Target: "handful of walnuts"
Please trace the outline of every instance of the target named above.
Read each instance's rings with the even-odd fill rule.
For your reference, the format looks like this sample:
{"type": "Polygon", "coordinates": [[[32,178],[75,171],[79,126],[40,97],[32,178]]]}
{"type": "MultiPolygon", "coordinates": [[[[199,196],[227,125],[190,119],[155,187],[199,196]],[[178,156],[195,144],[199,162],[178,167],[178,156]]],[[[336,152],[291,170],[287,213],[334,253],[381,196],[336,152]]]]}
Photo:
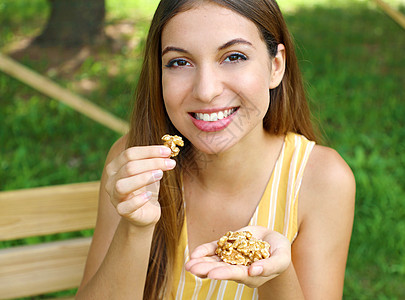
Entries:
{"type": "Polygon", "coordinates": [[[254,237],[251,232],[247,231],[235,232],[229,231],[222,237],[217,241],[218,246],[215,252],[224,262],[235,265],[243,265],[248,266],[254,262],[263,259],[270,257],[270,244],[254,237]]]}
{"type": "Polygon", "coordinates": [[[172,136],[168,134],[166,134],[161,138],[164,142],[164,146],[166,146],[170,148],[172,152],[170,157],[174,157],[178,155],[180,151],[180,149],[176,146],[184,146],[184,142],[181,137],[176,135],[172,136]]]}

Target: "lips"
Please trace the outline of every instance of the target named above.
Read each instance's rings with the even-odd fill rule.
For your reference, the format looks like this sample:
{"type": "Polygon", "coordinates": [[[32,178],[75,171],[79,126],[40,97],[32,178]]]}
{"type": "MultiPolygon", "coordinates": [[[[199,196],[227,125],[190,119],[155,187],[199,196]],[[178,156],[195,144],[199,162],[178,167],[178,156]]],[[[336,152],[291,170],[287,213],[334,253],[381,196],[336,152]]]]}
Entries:
{"type": "Polygon", "coordinates": [[[208,110],[190,113],[191,119],[194,125],[200,130],[207,132],[214,132],[222,130],[226,128],[231,123],[234,116],[238,109],[238,107],[234,107],[232,108],[228,108],[220,110],[208,110]]]}

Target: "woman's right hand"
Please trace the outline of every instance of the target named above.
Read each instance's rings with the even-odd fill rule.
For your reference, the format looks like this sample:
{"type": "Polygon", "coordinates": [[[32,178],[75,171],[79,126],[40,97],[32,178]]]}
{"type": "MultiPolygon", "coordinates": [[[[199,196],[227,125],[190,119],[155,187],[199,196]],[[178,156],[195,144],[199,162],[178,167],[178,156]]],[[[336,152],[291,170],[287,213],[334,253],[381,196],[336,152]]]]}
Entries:
{"type": "Polygon", "coordinates": [[[170,148],[163,146],[141,146],[139,147],[132,147],[127,149],[109,163],[106,167],[107,178],[106,189],[112,203],[120,215],[134,225],[140,227],[156,224],[160,218],[161,210],[158,200],[160,181],[163,176],[163,171],[171,170],[175,167],[176,161],[169,158],[171,152],[170,148]]]}

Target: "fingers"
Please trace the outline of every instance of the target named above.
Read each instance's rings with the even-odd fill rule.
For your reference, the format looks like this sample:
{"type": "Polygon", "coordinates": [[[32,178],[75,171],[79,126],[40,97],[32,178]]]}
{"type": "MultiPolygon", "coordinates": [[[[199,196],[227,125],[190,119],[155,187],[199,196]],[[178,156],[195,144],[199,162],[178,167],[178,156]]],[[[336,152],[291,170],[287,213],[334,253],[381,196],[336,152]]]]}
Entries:
{"type": "Polygon", "coordinates": [[[208,272],[213,269],[213,268],[218,267],[224,264],[217,256],[210,256],[208,257],[204,257],[196,259],[192,259],[188,261],[185,265],[185,269],[190,272],[199,277],[203,278],[207,277],[208,272]]]}
{"type": "Polygon", "coordinates": [[[145,204],[150,200],[152,196],[152,192],[148,191],[144,193],[143,193],[126,200],[127,201],[120,202],[117,206],[117,212],[122,216],[128,216],[136,210],[143,206],[145,204]]]}
{"type": "Polygon", "coordinates": [[[146,147],[133,147],[124,151],[106,167],[108,178],[106,185],[106,189],[112,200],[115,205],[127,198],[130,193],[135,193],[140,189],[146,186],[159,181],[163,176],[163,171],[167,171],[173,169],[176,165],[176,161],[167,157],[171,154],[170,148],[163,146],[148,146],[146,147]]]}
{"type": "Polygon", "coordinates": [[[218,247],[216,242],[204,244],[196,248],[191,255],[190,261],[186,263],[186,269],[195,275],[204,278],[208,278],[220,280],[232,280],[239,283],[243,283],[250,287],[257,287],[285,272],[291,263],[291,245],[289,240],[281,234],[270,230],[264,227],[254,226],[242,228],[241,230],[248,230],[254,233],[255,236],[269,242],[271,246],[271,255],[269,258],[260,260],[247,267],[242,265],[231,265],[223,262],[215,254],[215,249],[218,247]]]}
{"type": "Polygon", "coordinates": [[[197,259],[202,257],[214,255],[217,247],[217,242],[215,241],[213,242],[204,244],[197,247],[194,250],[190,256],[191,259],[197,259]]]}
{"type": "Polygon", "coordinates": [[[201,278],[207,278],[219,280],[230,280],[241,283],[253,288],[257,287],[278,276],[286,270],[290,264],[290,260],[287,259],[280,261],[280,257],[274,257],[257,262],[248,267],[243,265],[232,265],[222,262],[216,255],[209,257],[204,257],[190,260],[185,266],[186,270],[201,278]]]}
{"type": "Polygon", "coordinates": [[[151,158],[147,159],[144,159],[132,161],[129,161],[120,168],[116,174],[116,178],[123,178],[128,177],[145,172],[155,170],[161,170],[165,171],[173,169],[176,165],[176,161],[172,159],[166,158],[151,158]]]}
{"type": "Polygon", "coordinates": [[[279,253],[273,255],[266,259],[261,260],[254,263],[249,267],[249,275],[252,276],[275,277],[285,271],[291,262],[290,255],[289,257],[288,251],[279,251],[279,253]]]}
{"type": "Polygon", "coordinates": [[[145,226],[157,223],[160,218],[161,214],[160,206],[157,202],[153,203],[153,193],[150,191],[148,191],[131,197],[122,202],[118,203],[116,208],[118,213],[125,218],[131,223],[136,226],[145,226]]]}
{"type": "Polygon", "coordinates": [[[163,176],[163,172],[161,169],[152,171],[133,176],[125,178],[119,179],[116,182],[114,188],[114,195],[116,195],[122,199],[123,198],[130,193],[139,189],[145,186],[153,183],[160,180],[163,176]]]}
{"type": "Polygon", "coordinates": [[[124,151],[107,166],[106,169],[107,175],[111,176],[118,172],[127,162],[152,158],[167,158],[170,156],[171,152],[170,148],[163,146],[143,146],[139,147],[133,147],[129,148],[124,151]]]}
{"type": "Polygon", "coordinates": [[[214,257],[208,259],[200,259],[197,261],[191,262],[191,264],[186,264],[186,270],[201,278],[208,278],[220,280],[228,280],[241,281],[248,276],[248,269],[246,266],[238,265],[230,265],[221,261],[219,261],[214,257]]]}
{"type": "Polygon", "coordinates": [[[240,283],[245,281],[248,285],[248,280],[249,276],[248,271],[248,267],[247,267],[243,265],[233,265],[225,264],[225,265],[214,268],[207,273],[207,277],[214,279],[221,280],[232,280],[240,283]]]}
{"type": "Polygon", "coordinates": [[[269,258],[257,261],[252,264],[249,269],[249,276],[255,276],[274,277],[280,274],[285,271],[291,262],[291,245],[289,240],[283,235],[277,232],[273,231],[268,231],[264,235],[263,239],[267,241],[271,246],[270,250],[271,254],[269,258]]]}

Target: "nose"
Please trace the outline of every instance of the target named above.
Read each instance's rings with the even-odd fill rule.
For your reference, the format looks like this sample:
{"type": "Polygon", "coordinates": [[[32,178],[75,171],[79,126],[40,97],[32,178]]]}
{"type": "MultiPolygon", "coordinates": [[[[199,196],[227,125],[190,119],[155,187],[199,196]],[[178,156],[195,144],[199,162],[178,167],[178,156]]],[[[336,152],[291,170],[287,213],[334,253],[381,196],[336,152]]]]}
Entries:
{"type": "Polygon", "coordinates": [[[215,98],[221,94],[223,90],[223,83],[220,77],[218,70],[216,70],[215,66],[207,65],[199,67],[194,81],[193,94],[195,98],[201,101],[209,103],[215,98]]]}

